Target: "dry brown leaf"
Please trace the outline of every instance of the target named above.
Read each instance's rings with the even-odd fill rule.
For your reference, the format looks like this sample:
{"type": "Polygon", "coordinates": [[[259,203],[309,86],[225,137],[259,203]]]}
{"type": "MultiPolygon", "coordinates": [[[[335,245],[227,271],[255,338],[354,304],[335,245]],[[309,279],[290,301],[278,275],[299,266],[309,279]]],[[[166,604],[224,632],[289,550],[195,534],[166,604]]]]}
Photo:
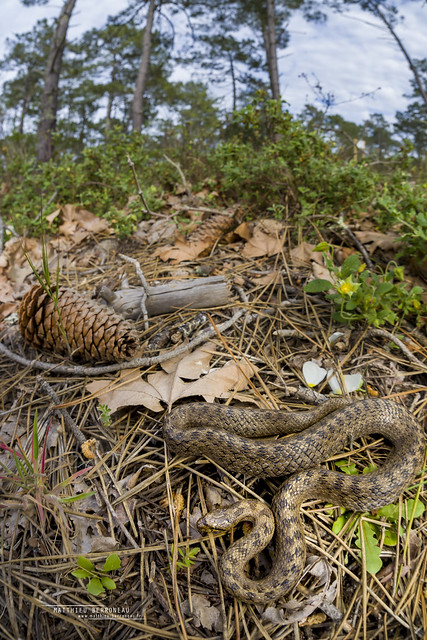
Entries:
{"type": "Polygon", "coordinates": [[[160,241],[171,241],[175,234],[176,230],[176,225],[174,221],[170,219],[155,219],[153,220],[142,221],[137,225],[137,229],[132,237],[143,242],[146,242],[149,246],[160,241]]]}
{"type": "Polygon", "coordinates": [[[245,221],[240,224],[234,231],[234,233],[238,235],[242,238],[247,241],[250,239],[252,234],[251,229],[249,223],[245,221]]]}
{"type": "MultiPolygon", "coordinates": [[[[8,279],[19,285],[22,284],[26,277],[33,272],[25,255],[26,253],[36,268],[40,270],[42,262],[42,244],[39,240],[31,238],[12,238],[5,243],[4,249],[0,257],[0,271],[9,278],[8,279]]],[[[47,247],[47,255],[51,269],[56,265],[56,252],[49,244],[47,247]]]]}
{"type": "Polygon", "coordinates": [[[278,278],[280,274],[280,270],[273,270],[271,272],[261,276],[256,276],[252,278],[251,279],[252,282],[257,285],[259,284],[263,285],[267,285],[278,282],[277,281],[277,277],[278,278]]]}
{"type": "Polygon", "coordinates": [[[49,224],[49,228],[54,220],[61,214],[61,208],[58,208],[50,214],[46,216],[46,220],[47,220],[49,224]]]}
{"type": "Polygon", "coordinates": [[[0,304],[0,321],[6,318],[12,314],[12,313],[16,312],[18,308],[18,303],[16,302],[12,302],[14,303],[8,303],[0,304]]]}
{"type": "Polygon", "coordinates": [[[371,255],[372,255],[378,247],[385,251],[390,250],[396,251],[400,248],[401,244],[398,240],[398,235],[392,232],[384,233],[373,231],[356,231],[355,234],[358,239],[365,245],[369,245],[368,250],[371,255]]]}
{"type": "Polygon", "coordinates": [[[319,252],[313,251],[315,245],[304,241],[302,243],[290,250],[290,255],[293,260],[294,264],[299,265],[309,265],[314,262],[320,265],[323,264],[323,260],[322,256],[319,252]]]}
{"type": "Polygon", "coordinates": [[[109,225],[106,220],[98,217],[78,205],[67,204],[61,208],[62,214],[62,223],[59,228],[59,233],[70,238],[74,244],[78,244],[87,237],[92,234],[100,233],[109,229],[109,225]]]}
{"type": "Polygon", "coordinates": [[[0,275],[0,303],[4,303],[13,302],[15,299],[13,293],[13,289],[11,283],[5,275],[0,275]]]}
{"type": "Polygon", "coordinates": [[[114,381],[95,381],[88,384],[87,389],[103,404],[107,404],[113,412],[125,407],[143,405],[155,412],[163,410],[160,400],[166,403],[169,407],[180,398],[195,396],[200,396],[210,403],[216,398],[226,398],[230,397],[232,390],[239,391],[248,388],[248,382],[257,370],[255,366],[243,361],[237,363],[230,361],[222,367],[209,371],[209,364],[215,347],[213,343],[208,343],[183,357],[170,360],[162,364],[163,370],[147,376],[147,381],[142,379],[140,369],[121,371],[114,381]]]}
{"type": "Polygon", "coordinates": [[[131,369],[121,371],[116,379],[111,381],[99,380],[89,383],[86,388],[94,397],[99,399],[100,404],[107,404],[113,413],[119,409],[130,406],[138,406],[142,405],[153,411],[158,412],[162,410],[162,406],[159,401],[161,397],[155,388],[142,379],[140,368],[136,369],[131,369]]]}
{"type": "Polygon", "coordinates": [[[283,239],[269,235],[259,230],[256,230],[251,238],[247,242],[242,251],[242,255],[247,258],[251,258],[275,255],[281,251],[283,244],[283,239]]]}
{"type": "Polygon", "coordinates": [[[314,277],[317,278],[324,279],[329,281],[333,284],[334,282],[333,278],[330,273],[329,271],[324,265],[313,262],[312,265],[312,272],[314,277]]]}
{"type": "Polygon", "coordinates": [[[171,260],[173,265],[174,264],[184,261],[193,261],[210,246],[211,243],[207,241],[201,241],[189,243],[186,243],[182,241],[177,241],[173,246],[169,245],[161,247],[154,252],[153,257],[159,257],[164,261],[171,260]]]}
{"type": "Polygon", "coordinates": [[[192,599],[192,609],[190,610],[189,600],[185,600],[183,603],[183,610],[186,615],[193,615],[192,623],[197,627],[203,626],[202,627],[209,630],[221,631],[222,627],[221,615],[219,608],[212,606],[209,600],[204,596],[193,592],[192,599]]]}

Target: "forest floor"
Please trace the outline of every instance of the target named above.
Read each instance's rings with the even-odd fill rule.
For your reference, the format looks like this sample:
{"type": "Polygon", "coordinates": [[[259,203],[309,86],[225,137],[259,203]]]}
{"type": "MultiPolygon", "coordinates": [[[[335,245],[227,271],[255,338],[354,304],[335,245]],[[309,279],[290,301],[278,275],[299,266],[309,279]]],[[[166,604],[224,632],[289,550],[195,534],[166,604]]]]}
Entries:
{"type": "MultiPolygon", "coordinates": [[[[52,269],[60,261],[60,283],[92,298],[103,284],[117,290],[125,279],[130,286],[141,286],[136,267],[121,255],[137,260],[149,285],[222,275],[228,282],[229,302],[218,307],[207,305],[201,318],[199,309],[184,309],[134,323],[144,342],[168,326],[179,330],[188,320],[191,333],[161,347],[169,359],[104,373],[96,362],[81,366],[52,353],[36,351],[21,339],[14,315],[19,300],[35,280],[21,246],[39,269],[41,262],[41,240],[11,238],[0,257],[1,300],[0,407],[1,486],[0,631],[1,638],[82,638],[151,638],[200,640],[204,638],[269,639],[422,638],[427,625],[426,595],[427,535],[424,484],[419,478],[387,512],[356,514],[313,499],[301,507],[307,548],[307,568],[299,584],[285,598],[263,607],[236,600],[220,587],[217,568],[223,550],[230,545],[230,535],[200,534],[195,523],[205,512],[247,496],[270,503],[282,479],[249,478],[204,458],[184,459],[167,450],[161,433],[165,411],[183,401],[207,401],[286,410],[307,410],[332,392],[326,376],[315,385],[303,366],[334,372],[342,387],[361,375],[357,397],[387,397],[404,404],[420,421],[426,420],[427,354],[424,336],[408,322],[378,331],[360,323],[338,324],[331,319],[331,303],[321,294],[305,294],[303,287],[309,277],[328,277],[321,258],[288,221],[267,219],[236,223],[237,229],[228,232],[226,219],[217,212],[200,224],[205,213],[183,195],[173,195],[166,215],[140,224],[135,235],[119,241],[99,219],[71,205],[58,210],[59,229],[46,244],[52,269]],[[69,415],[87,439],[94,439],[92,458],[85,458],[64,415],[69,415]],[[89,577],[113,579],[117,587],[95,596],[88,592],[89,577]],[[103,563],[113,553],[120,558],[120,567],[109,571],[103,563]],[[38,449],[34,442],[34,423],[38,431],[38,449]],[[80,565],[80,578],[72,574],[80,565]],[[50,362],[51,370],[39,366],[50,362]]],[[[383,460],[388,445],[375,436],[355,441],[351,447],[324,463],[329,468],[355,474],[383,460]]],[[[386,262],[395,252],[392,234],[378,234],[366,217],[352,227],[372,257],[386,262]]],[[[357,251],[340,230],[331,228],[316,236],[339,247],[335,255],[339,261],[357,251]]],[[[268,573],[272,558],[270,549],[264,551],[251,569],[258,578],[268,573]]],[[[230,227],[241,212],[229,210],[230,227]]]]}

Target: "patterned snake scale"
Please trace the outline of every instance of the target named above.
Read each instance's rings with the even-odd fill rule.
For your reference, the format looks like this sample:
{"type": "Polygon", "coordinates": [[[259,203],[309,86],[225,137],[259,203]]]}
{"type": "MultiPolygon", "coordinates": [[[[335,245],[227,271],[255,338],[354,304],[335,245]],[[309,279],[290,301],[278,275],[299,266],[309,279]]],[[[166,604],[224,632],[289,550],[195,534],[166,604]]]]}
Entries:
{"type": "Polygon", "coordinates": [[[164,436],[168,446],[180,454],[193,457],[207,456],[232,473],[241,472],[251,476],[288,476],[273,499],[271,510],[257,500],[243,500],[225,508],[212,511],[197,523],[202,531],[207,529],[226,530],[241,520],[253,521],[254,526],[250,533],[237,541],[223,554],[220,565],[220,576],[226,588],[236,597],[248,602],[261,604],[281,597],[291,589],[301,576],[305,562],[305,542],[299,509],[302,502],[309,499],[320,499],[358,511],[369,511],[394,501],[413,480],[422,467],[425,449],[425,439],[421,425],[403,406],[386,399],[369,399],[356,402],[339,398],[329,400],[309,411],[287,413],[283,411],[262,410],[203,403],[192,403],[179,406],[168,415],[164,424],[164,436]],[[371,473],[353,476],[315,466],[346,448],[357,438],[370,434],[382,434],[394,447],[383,465],[371,473]],[[271,572],[260,580],[251,579],[245,572],[247,562],[266,546],[274,534],[276,551],[271,572]],[[295,433],[290,438],[264,439],[268,436],[295,433]]]}

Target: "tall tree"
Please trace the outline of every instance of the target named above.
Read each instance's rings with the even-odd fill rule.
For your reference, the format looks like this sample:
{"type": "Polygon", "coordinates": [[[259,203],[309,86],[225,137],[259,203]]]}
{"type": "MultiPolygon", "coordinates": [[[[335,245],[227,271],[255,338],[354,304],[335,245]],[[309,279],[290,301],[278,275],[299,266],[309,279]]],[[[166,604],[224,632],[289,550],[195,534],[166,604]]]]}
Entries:
{"type": "Polygon", "coordinates": [[[132,105],[132,130],[135,132],[141,132],[143,122],[144,102],[144,96],[146,88],[150,61],[153,23],[155,10],[161,5],[161,1],[156,8],[156,0],[149,0],[147,16],[145,27],[143,32],[142,53],[136,81],[134,95],[132,105]]]}
{"type": "MultiPolygon", "coordinates": [[[[413,91],[411,98],[415,98],[415,101],[410,103],[405,111],[398,111],[396,114],[396,123],[395,128],[398,133],[408,138],[412,143],[419,159],[426,158],[427,140],[427,106],[423,99],[420,91],[418,82],[413,79],[411,83],[413,91]]],[[[422,84],[427,88],[427,58],[415,62],[418,76],[422,84]]]]}
{"type": "Polygon", "coordinates": [[[65,0],[55,27],[48,58],[45,75],[43,93],[42,97],[40,118],[37,137],[37,159],[42,162],[48,161],[53,156],[53,146],[52,135],[55,129],[56,125],[58,105],[58,92],[59,82],[67,32],[71,16],[77,0],[65,0]]]}
{"type": "Polygon", "coordinates": [[[276,28],[276,24],[275,4],[274,0],[267,0],[267,21],[263,29],[263,33],[270,81],[271,91],[273,99],[278,100],[281,98],[280,91],[279,74],[278,70],[277,57],[276,28]]]}
{"type": "MultiPolygon", "coordinates": [[[[280,101],[280,77],[278,65],[278,52],[287,46],[289,39],[289,34],[286,24],[294,10],[302,10],[307,20],[318,20],[325,19],[325,15],[316,7],[322,7],[322,3],[312,0],[206,0],[204,4],[205,12],[205,17],[202,21],[203,36],[206,41],[209,34],[218,40],[219,35],[226,36],[227,47],[223,49],[223,53],[237,52],[243,42],[252,43],[252,58],[256,58],[263,50],[265,60],[264,65],[255,66],[252,59],[247,68],[250,74],[261,69],[268,74],[270,93],[272,98],[280,101]],[[220,25],[226,27],[221,29],[220,25]]],[[[234,67],[230,64],[229,73],[233,75],[234,67]]],[[[196,32],[196,40],[200,37],[196,32]]]]}

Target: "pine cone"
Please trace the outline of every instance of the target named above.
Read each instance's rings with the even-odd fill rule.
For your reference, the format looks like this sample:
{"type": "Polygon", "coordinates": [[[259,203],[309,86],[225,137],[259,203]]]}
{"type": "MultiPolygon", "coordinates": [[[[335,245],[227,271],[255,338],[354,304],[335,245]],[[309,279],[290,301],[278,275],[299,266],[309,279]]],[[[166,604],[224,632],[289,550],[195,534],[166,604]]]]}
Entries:
{"type": "Polygon", "coordinates": [[[235,205],[222,214],[219,213],[211,215],[188,236],[187,241],[188,245],[194,244],[199,245],[201,242],[206,243],[206,249],[209,250],[215,245],[219,238],[236,226],[236,216],[239,212],[241,206],[235,205]]]}
{"type": "Polygon", "coordinates": [[[24,295],[19,308],[19,326],[24,339],[37,348],[52,350],[57,353],[75,356],[82,361],[103,361],[116,362],[134,357],[139,347],[138,336],[131,323],[127,321],[110,309],[83,297],[72,289],[65,287],[58,287],[58,312],[55,308],[54,302],[40,284],[36,284],[24,295]]]}

